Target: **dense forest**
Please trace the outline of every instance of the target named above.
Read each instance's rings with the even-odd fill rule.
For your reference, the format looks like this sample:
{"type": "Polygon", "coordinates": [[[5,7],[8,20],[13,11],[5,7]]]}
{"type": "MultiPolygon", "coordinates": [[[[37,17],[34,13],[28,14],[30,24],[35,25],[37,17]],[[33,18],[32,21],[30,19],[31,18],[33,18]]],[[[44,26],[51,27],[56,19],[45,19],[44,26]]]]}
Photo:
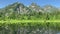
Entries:
{"type": "Polygon", "coordinates": [[[5,7],[0,9],[0,20],[8,20],[12,19],[21,20],[56,20],[54,19],[59,20],[60,18],[60,9],[51,5],[47,5],[43,6],[42,7],[36,4],[37,3],[32,3],[31,5],[27,6],[24,5],[24,4],[17,2],[14,3],[9,5],[5,7]]]}

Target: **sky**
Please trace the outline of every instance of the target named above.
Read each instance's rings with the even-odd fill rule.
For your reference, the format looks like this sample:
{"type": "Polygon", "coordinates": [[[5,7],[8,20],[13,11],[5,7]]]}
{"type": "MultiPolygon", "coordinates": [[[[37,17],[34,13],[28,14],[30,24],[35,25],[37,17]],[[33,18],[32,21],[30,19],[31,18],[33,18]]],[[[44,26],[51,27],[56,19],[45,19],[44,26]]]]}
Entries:
{"type": "Polygon", "coordinates": [[[22,3],[26,6],[29,6],[32,2],[35,3],[40,6],[43,6],[48,4],[53,6],[60,7],[60,0],[0,0],[0,8],[3,8],[8,5],[13,3],[18,2],[22,3]]]}

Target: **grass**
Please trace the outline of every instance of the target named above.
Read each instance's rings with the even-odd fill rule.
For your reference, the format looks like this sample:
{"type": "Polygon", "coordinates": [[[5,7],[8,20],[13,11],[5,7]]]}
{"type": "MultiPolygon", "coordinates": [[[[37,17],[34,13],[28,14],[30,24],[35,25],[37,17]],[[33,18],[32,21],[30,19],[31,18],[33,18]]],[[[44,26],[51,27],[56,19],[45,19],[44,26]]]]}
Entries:
{"type": "Polygon", "coordinates": [[[60,20],[7,20],[5,21],[1,20],[0,22],[0,26],[8,26],[6,25],[15,26],[19,25],[22,26],[39,26],[47,28],[45,27],[51,27],[49,28],[55,29],[55,28],[59,30],[60,30],[60,20]]]}
{"type": "Polygon", "coordinates": [[[60,22],[60,20],[7,20],[5,21],[1,20],[0,22],[60,22]]]}

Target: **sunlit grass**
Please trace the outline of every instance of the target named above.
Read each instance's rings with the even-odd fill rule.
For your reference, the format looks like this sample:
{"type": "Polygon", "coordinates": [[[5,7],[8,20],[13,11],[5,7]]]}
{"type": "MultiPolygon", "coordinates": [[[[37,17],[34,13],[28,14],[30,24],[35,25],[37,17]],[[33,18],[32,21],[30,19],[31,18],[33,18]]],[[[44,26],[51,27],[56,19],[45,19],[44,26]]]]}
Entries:
{"type": "Polygon", "coordinates": [[[5,20],[7,21],[1,20],[0,22],[14,22],[12,23],[21,22],[60,22],[60,20],[5,20]]]}

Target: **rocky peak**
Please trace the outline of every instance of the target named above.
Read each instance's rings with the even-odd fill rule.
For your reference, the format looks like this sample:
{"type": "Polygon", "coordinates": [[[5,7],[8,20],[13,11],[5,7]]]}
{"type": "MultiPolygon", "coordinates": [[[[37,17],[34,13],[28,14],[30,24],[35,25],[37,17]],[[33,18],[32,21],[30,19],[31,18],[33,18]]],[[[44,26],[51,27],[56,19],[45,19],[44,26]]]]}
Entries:
{"type": "Polygon", "coordinates": [[[32,3],[29,7],[30,9],[37,12],[41,12],[42,10],[42,8],[35,3],[32,3]]]}
{"type": "Polygon", "coordinates": [[[44,7],[44,11],[49,12],[49,13],[53,12],[57,10],[57,8],[51,5],[45,5],[44,7]]]}

